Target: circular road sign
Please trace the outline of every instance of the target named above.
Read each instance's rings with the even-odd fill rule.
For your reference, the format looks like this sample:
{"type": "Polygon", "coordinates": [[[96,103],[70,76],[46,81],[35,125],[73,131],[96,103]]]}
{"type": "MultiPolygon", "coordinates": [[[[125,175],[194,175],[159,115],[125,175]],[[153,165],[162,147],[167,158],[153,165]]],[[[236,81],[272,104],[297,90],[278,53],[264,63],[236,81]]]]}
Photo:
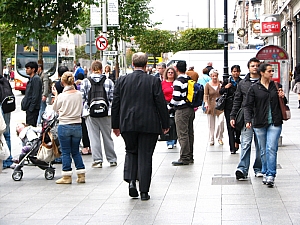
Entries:
{"type": "Polygon", "coordinates": [[[96,46],[98,50],[105,50],[108,46],[108,42],[107,38],[103,37],[105,36],[101,36],[97,38],[96,41],[96,46]]]}

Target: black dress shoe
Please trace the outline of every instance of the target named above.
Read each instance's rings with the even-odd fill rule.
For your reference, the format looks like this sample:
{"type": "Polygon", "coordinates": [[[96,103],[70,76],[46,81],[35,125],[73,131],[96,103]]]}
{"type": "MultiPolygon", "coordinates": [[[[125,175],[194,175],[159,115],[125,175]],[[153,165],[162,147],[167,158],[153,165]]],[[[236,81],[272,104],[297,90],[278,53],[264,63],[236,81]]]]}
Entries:
{"type": "Polygon", "coordinates": [[[133,180],[129,182],[129,196],[132,197],[137,197],[139,196],[138,193],[136,186],[136,182],[133,180]]]}
{"type": "Polygon", "coordinates": [[[141,200],[144,201],[151,199],[150,198],[150,194],[149,196],[147,192],[141,192],[141,200]]]}
{"type": "Polygon", "coordinates": [[[176,166],[189,165],[189,162],[184,162],[180,160],[176,161],[174,161],[173,160],[172,165],[176,166]]]}

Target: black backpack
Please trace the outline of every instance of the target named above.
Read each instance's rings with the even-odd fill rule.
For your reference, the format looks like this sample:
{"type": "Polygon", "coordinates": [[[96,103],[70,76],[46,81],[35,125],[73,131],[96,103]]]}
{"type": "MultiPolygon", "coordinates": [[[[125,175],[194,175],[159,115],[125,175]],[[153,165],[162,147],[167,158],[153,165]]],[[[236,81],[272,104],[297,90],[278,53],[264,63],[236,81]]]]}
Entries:
{"type": "Polygon", "coordinates": [[[103,85],[107,77],[103,76],[99,82],[95,82],[92,78],[88,78],[91,84],[91,88],[88,94],[88,103],[91,117],[103,117],[108,116],[109,104],[104,86],[103,85]]]}
{"type": "Polygon", "coordinates": [[[0,102],[3,113],[9,113],[15,110],[16,109],[15,98],[14,93],[13,95],[12,89],[8,80],[2,77],[2,79],[0,79],[0,102]]]}

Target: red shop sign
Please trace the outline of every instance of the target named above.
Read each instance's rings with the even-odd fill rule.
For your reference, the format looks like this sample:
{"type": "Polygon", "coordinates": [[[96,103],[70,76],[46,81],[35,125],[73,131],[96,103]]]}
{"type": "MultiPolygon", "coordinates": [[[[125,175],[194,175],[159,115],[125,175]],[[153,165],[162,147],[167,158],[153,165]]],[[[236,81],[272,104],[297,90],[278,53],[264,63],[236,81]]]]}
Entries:
{"type": "Polygon", "coordinates": [[[272,34],[276,33],[280,33],[281,31],[281,25],[279,21],[274,21],[270,22],[261,22],[261,33],[263,34],[267,34],[272,33],[272,34]]]}

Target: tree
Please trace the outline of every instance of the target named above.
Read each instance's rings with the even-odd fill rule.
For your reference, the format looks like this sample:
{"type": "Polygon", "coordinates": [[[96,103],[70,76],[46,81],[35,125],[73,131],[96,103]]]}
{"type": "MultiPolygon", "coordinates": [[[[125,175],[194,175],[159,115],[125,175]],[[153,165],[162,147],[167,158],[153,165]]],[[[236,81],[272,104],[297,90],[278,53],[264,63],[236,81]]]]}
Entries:
{"type": "Polygon", "coordinates": [[[176,42],[174,46],[174,52],[186,50],[205,50],[222,49],[223,45],[217,43],[217,39],[218,35],[219,32],[223,32],[223,29],[219,28],[192,28],[181,32],[177,34],[177,38],[176,42]]]}
{"type": "MultiPolygon", "coordinates": [[[[151,27],[156,24],[151,23],[150,18],[150,14],[154,13],[151,7],[149,7],[150,0],[119,0],[119,27],[115,27],[109,28],[110,36],[113,37],[115,45],[115,50],[119,51],[118,50],[118,44],[119,40],[129,41],[130,37],[137,36],[141,34],[146,31],[147,27],[151,27]]],[[[116,58],[116,76],[118,77],[119,73],[119,69],[118,56],[116,58]]]]}
{"type": "Polygon", "coordinates": [[[173,50],[174,48],[173,43],[174,45],[175,38],[173,34],[169,31],[164,30],[152,29],[148,29],[141,34],[135,37],[135,41],[140,47],[141,51],[146,52],[154,56],[154,67],[156,66],[155,61],[156,63],[156,57],[158,56],[160,57],[162,53],[169,52],[173,50]]]}
{"type": "Polygon", "coordinates": [[[84,6],[94,4],[94,0],[62,0],[58,1],[48,0],[16,0],[12,1],[6,0],[0,0],[0,12],[1,16],[0,20],[0,24],[10,24],[13,32],[19,36],[17,41],[27,45],[30,39],[34,39],[39,41],[39,60],[42,60],[42,49],[44,45],[53,43],[57,36],[70,31],[73,33],[80,33],[81,29],[77,25],[86,20],[87,12],[84,6]]]}

